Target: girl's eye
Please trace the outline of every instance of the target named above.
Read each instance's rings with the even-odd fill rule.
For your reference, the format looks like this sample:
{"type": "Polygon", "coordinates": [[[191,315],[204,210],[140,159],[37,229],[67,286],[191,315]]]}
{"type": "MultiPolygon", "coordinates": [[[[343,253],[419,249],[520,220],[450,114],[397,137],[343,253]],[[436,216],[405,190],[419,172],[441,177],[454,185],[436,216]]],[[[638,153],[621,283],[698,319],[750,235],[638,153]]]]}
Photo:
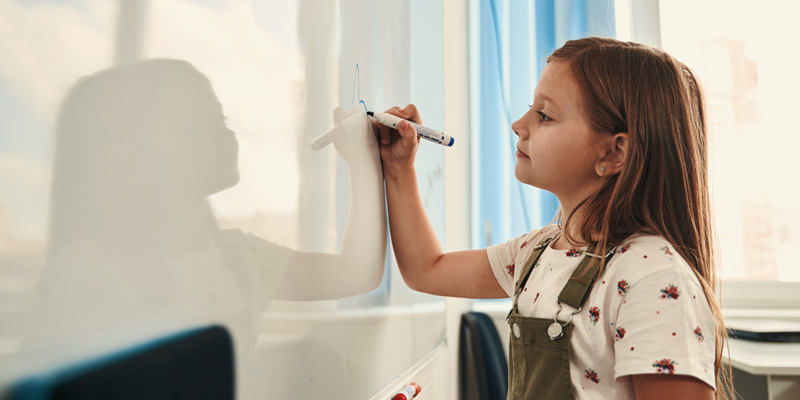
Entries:
{"type": "Polygon", "coordinates": [[[551,121],[553,119],[551,118],[542,112],[540,110],[538,113],[540,117],[540,120],[543,122],[551,121]]]}

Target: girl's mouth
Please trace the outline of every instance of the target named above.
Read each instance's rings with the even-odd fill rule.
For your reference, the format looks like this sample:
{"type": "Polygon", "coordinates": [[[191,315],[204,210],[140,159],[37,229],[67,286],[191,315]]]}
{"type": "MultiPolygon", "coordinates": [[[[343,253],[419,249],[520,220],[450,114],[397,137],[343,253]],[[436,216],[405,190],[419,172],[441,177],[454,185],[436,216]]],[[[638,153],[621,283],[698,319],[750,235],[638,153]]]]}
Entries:
{"type": "Polygon", "coordinates": [[[522,152],[518,149],[517,148],[516,157],[521,158],[529,158],[526,154],[522,152]]]}

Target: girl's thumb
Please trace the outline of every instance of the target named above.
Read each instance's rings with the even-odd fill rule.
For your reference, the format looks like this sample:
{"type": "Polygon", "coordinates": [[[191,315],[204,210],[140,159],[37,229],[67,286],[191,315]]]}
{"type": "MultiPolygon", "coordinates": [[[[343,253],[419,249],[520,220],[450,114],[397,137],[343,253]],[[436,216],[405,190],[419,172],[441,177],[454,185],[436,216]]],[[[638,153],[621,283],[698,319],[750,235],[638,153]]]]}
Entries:
{"type": "Polygon", "coordinates": [[[404,120],[398,123],[398,130],[401,136],[403,141],[405,142],[412,143],[410,142],[416,143],[417,132],[413,126],[404,120]]]}
{"type": "Polygon", "coordinates": [[[407,121],[403,120],[398,123],[398,129],[400,133],[403,138],[415,137],[416,133],[416,131],[407,121]]]}

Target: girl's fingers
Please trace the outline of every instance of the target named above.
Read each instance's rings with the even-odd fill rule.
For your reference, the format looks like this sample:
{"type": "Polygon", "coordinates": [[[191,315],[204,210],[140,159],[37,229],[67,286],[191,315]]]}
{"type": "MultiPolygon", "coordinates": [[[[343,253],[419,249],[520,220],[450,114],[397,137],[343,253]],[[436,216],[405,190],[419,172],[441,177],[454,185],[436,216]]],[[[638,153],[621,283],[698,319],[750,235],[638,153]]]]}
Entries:
{"type": "Polygon", "coordinates": [[[386,110],[385,113],[397,116],[401,118],[403,118],[403,117],[401,113],[402,110],[398,107],[396,107],[396,106],[386,110]]]}
{"type": "Polygon", "coordinates": [[[380,144],[384,146],[388,146],[401,137],[401,136],[398,130],[386,127],[380,123],[376,122],[376,126],[378,131],[378,137],[380,144]]]}
{"type": "Polygon", "coordinates": [[[387,110],[386,113],[396,116],[402,119],[407,119],[406,112],[403,111],[405,110],[400,108],[396,106],[387,110]]]}
{"type": "Polygon", "coordinates": [[[398,125],[398,131],[402,139],[402,147],[409,153],[413,153],[415,148],[418,146],[419,140],[416,130],[406,121],[401,121],[398,125]]]}
{"type": "Polygon", "coordinates": [[[405,108],[401,110],[402,116],[397,115],[404,119],[410,120],[418,124],[423,125],[422,120],[417,108],[414,104],[408,104],[405,108]]]}
{"type": "Polygon", "coordinates": [[[377,122],[376,122],[380,143],[384,145],[388,145],[389,144],[391,139],[391,135],[390,128],[388,128],[377,122]]]}
{"type": "MultiPolygon", "coordinates": [[[[380,122],[374,121],[378,129],[380,140],[380,145],[390,145],[394,141],[392,136],[398,136],[397,130],[383,126],[380,122]]],[[[389,114],[396,115],[401,109],[396,106],[388,109],[384,112],[389,114]]]]}
{"type": "Polygon", "coordinates": [[[396,113],[401,111],[401,109],[399,107],[395,106],[388,109],[384,112],[387,113],[391,114],[396,115],[396,113]]]}
{"type": "Polygon", "coordinates": [[[402,109],[398,107],[392,107],[384,112],[398,117],[404,120],[399,123],[396,130],[386,127],[379,123],[376,123],[379,133],[381,149],[381,157],[384,162],[389,162],[393,164],[413,162],[414,156],[419,145],[419,139],[415,128],[410,125],[406,120],[410,120],[417,123],[421,123],[421,118],[415,105],[411,104],[402,109]]]}
{"type": "Polygon", "coordinates": [[[423,124],[422,121],[421,116],[418,111],[418,110],[414,104],[410,104],[401,110],[399,107],[393,107],[385,112],[391,114],[400,118],[414,122],[421,125],[423,124]]]}
{"type": "Polygon", "coordinates": [[[414,127],[406,121],[401,121],[398,125],[398,130],[397,130],[404,140],[410,138],[417,139],[417,133],[414,127]]]}

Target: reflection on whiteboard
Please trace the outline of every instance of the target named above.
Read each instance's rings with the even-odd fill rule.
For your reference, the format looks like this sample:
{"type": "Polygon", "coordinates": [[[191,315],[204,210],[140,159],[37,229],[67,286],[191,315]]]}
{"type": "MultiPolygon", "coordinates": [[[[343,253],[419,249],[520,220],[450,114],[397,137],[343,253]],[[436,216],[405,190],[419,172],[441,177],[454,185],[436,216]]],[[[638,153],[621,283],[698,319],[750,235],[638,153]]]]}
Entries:
{"type": "MultiPolygon", "coordinates": [[[[415,102],[424,113],[427,127],[443,130],[441,1],[181,0],[90,0],[35,3],[0,0],[0,24],[15,34],[0,37],[0,49],[9,49],[0,69],[0,266],[0,385],[63,362],[91,357],[146,337],[210,322],[220,322],[232,330],[237,360],[237,392],[242,399],[269,393],[272,398],[370,398],[444,340],[444,300],[414,292],[404,285],[388,247],[381,163],[367,118],[321,151],[311,151],[311,140],[361,111],[359,99],[376,112],[415,102]]],[[[443,147],[429,144],[418,152],[417,168],[423,201],[439,238],[443,238],[443,147]]]]}
{"type": "MultiPolygon", "coordinates": [[[[234,229],[219,228],[206,197],[238,184],[238,146],[235,135],[226,125],[222,108],[207,78],[185,61],[157,59],[132,63],[100,72],[81,80],[66,97],[57,126],[48,260],[28,314],[28,324],[22,344],[24,351],[57,351],[67,345],[87,343],[144,325],[176,327],[211,322],[224,322],[235,338],[238,360],[253,358],[258,316],[274,297],[299,301],[336,299],[371,291],[381,282],[387,241],[382,171],[375,136],[367,116],[332,141],[335,147],[352,168],[352,208],[342,242],[341,255],[295,251],[234,229]]],[[[344,113],[340,108],[334,117],[342,118],[344,113]]],[[[240,368],[253,369],[245,363],[240,368]]]]}

